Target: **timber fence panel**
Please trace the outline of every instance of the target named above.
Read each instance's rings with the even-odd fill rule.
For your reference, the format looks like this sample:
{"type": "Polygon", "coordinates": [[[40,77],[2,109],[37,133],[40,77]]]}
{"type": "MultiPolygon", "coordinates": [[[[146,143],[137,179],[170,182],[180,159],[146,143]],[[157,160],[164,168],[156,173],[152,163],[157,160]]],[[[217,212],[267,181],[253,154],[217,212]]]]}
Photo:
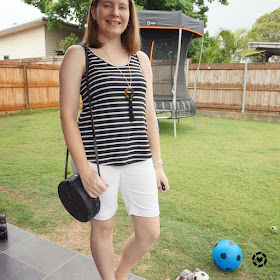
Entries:
{"type": "Polygon", "coordinates": [[[20,64],[0,64],[0,112],[6,112],[20,110],[26,108],[26,103],[24,73],[24,64],[20,64]]]}
{"type": "MultiPolygon", "coordinates": [[[[241,111],[242,107],[242,101],[244,98],[245,104],[245,111],[254,111],[270,113],[280,113],[280,63],[249,63],[248,65],[245,85],[246,87],[243,91],[245,72],[245,64],[205,64],[200,66],[199,74],[196,89],[196,102],[197,108],[230,110],[241,111]]],[[[194,84],[197,66],[194,64],[190,64],[188,72],[188,86],[190,94],[193,98],[194,94],[194,84]]]]}
{"type": "MultiPolygon", "coordinates": [[[[198,108],[225,109],[241,110],[242,100],[243,82],[244,69],[235,63],[234,67],[230,67],[230,65],[226,64],[206,64],[200,66],[199,74],[197,83],[196,88],[196,100],[198,108]]],[[[191,65],[189,72],[189,87],[190,95],[193,96],[193,92],[196,72],[196,65],[191,65]]]]}
{"type": "Polygon", "coordinates": [[[154,99],[157,100],[172,100],[171,89],[171,85],[170,87],[171,81],[171,68],[169,63],[164,60],[154,60],[153,65],[152,63],[153,75],[153,83],[154,99]]]}
{"type": "Polygon", "coordinates": [[[55,107],[59,106],[59,66],[45,65],[29,65],[27,73],[28,78],[29,98],[29,106],[31,109],[34,108],[55,107]]]}
{"type": "Polygon", "coordinates": [[[274,64],[260,63],[258,64],[249,64],[248,68],[247,81],[247,85],[246,102],[245,106],[249,111],[252,110],[270,112],[280,112],[280,63],[274,64]]]}
{"type": "Polygon", "coordinates": [[[26,109],[52,107],[57,107],[59,104],[59,65],[45,65],[11,62],[0,61],[0,114],[26,109]]]}

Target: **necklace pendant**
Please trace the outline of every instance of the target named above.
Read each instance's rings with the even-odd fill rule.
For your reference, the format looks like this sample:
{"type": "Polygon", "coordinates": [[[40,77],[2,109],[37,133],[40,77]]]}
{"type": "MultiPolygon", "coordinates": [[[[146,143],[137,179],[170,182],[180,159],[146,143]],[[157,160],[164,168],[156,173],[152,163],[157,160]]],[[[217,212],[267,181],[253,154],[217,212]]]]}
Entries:
{"type": "Polygon", "coordinates": [[[125,91],[124,94],[127,100],[132,100],[134,96],[134,90],[132,88],[128,87],[125,91]]]}
{"type": "Polygon", "coordinates": [[[132,99],[129,99],[129,117],[131,122],[136,120],[135,119],[133,112],[133,108],[132,99]]]}
{"type": "Polygon", "coordinates": [[[132,100],[134,96],[134,90],[132,88],[128,87],[125,91],[124,94],[126,98],[129,102],[129,115],[130,121],[134,121],[135,119],[133,112],[133,107],[132,100]]]}

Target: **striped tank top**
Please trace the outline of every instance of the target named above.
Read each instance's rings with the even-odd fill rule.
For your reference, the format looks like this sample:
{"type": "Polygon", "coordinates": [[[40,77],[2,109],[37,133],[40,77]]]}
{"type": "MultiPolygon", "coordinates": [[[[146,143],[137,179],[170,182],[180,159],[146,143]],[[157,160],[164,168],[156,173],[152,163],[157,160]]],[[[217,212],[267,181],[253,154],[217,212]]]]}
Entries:
{"type": "MultiPolygon", "coordinates": [[[[110,64],[103,60],[87,48],[89,60],[89,68],[88,72],[89,86],[93,116],[98,155],[100,164],[113,165],[124,165],[145,160],[152,157],[147,135],[146,112],[146,80],[142,72],[138,58],[136,54],[130,56],[129,65],[131,73],[132,81],[131,87],[135,93],[132,101],[133,107],[134,121],[130,121],[129,114],[129,102],[124,95],[124,93],[128,86],[126,80],[130,82],[130,75],[128,65],[118,66],[122,74],[116,66],[110,64]],[[122,75],[123,72],[126,78],[122,75]]],[[[84,73],[81,82],[80,92],[83,103],[83,107],[78,120],[78,125],[82,139],[87,158],[91,162],[96,163],[93,136],[86,82],[86,74],[84,73]]]]}

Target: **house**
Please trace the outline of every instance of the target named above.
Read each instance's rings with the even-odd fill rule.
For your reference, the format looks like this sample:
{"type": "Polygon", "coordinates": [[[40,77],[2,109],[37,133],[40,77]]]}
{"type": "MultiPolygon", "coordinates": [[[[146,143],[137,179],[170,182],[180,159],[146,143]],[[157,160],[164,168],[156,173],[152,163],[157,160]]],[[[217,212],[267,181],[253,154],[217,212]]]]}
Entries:
{"type": "Polygon", "coordinates": [[[257,51],[262,54],[261,58],[261,62],[268,62],[270,57],[275,56],[280,56],[280,43],[276,42],[250,42],[249,44],[249,48],[257,51]]]}
{"type": "Polygon", "coordinates": [[[61,40],[63,40],[72,33],[76,34],[82,40],[83,32],[77,25],[68,23],[64,25],[61,29],[59,28],[55,30],[48,30],[47,23],[47,19],[44,17],[40,17],[42,18],[33,21],[22,24],[15,25],[7,29],[0,30],[0,60],[15,59],[31,58],[44,57],[51,57],[64,54],[62,52],[62,48],[60,44],[61,40]]]}

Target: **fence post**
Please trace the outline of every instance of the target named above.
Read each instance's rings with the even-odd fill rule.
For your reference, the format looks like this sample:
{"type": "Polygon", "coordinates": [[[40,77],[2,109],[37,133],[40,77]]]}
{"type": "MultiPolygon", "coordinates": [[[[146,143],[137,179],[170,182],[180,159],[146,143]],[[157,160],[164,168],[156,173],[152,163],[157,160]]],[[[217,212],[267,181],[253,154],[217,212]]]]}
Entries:
{"type": "Polygon", "coordinates": [[[28,111],[29,109],[29,94],[28,83],[27,70],[27,66],[25,65],[23,66],[24,82],[24,88],[25,102],[25,106],[28,111]]]}
{"type": "Polygon", "coordinates": [[[248,63],[246,60],[245,64],[244,73],[243,89],[242,104],[242,113],[246,112],[245,111],[246,95],[246,91],[247,77],[248,63]]]}

